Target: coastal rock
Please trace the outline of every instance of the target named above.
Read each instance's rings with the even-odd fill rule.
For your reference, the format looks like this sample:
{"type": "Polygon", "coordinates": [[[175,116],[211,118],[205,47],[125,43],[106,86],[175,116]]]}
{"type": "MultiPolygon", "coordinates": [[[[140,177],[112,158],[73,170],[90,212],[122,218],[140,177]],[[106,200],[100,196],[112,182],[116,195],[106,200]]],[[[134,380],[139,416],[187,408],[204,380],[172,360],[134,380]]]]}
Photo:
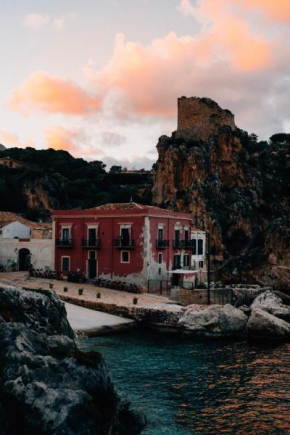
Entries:
{"type": "Polygon", "coordinates": [[[282,304],[282,299],[277,296],[277,295],[270,291],[266,291],[266,292],[260,295],[255,299],[250,308],[253,310],[256,308],[258,308],[271,314],[288,322],[290,322],[290,308],[282,304]]]}
{"type": "Polygon", "coordinates": [[[180,319],[184,313],[184,308],[178,305],[170,304],[156,304],[149,308],[137,308],[135,317],[136,321],[148,324],[162,325],[169,326],[177,326],[180,319]]]}
{"type": "Polygon", "coordinates": [[[247,324],[247,333],[248,337],[254,338],[277,339],[290,339],[290,324],[259,308],[254,308],[252,312],[249,320],[247,324]]]}
{"type": "Polygon", "coordinates": [[[242,311],[229,304],[222,306],[218,305],[208,306],[194,305],[188,306],[182,318],[179,320],[178,325],[184,332],[192,335],[208,337],[219,337],[241,335],[245,330],[248,318],[242,311]]]}
{"type": "Polygon", "coordinates": [[[43,291],[27,291],[8,285],[2,285],[0,288],[0,317],[6,322],[18,322],[23,323],[28,327],[37,332],[42,332],[51,335],[59,334],[74,338],[74,333],[67,319],[66,314],[65,305],[54,292],[49,290],[43,291]]]}
{"type": "Polygon", "coordinates": [[[273,289],[270,287],[262,287],[262,288],[258,286],[255,288],[249,288],[245,286],[246,287],[234,287],[233,290],[233,298],[234,306],[237,307],[244,305],[250,306],[257,297],[258,296],[263,293],[267,291],[273,289]]]}
{"type": "Polygon", "coordinates": [[[40,293],[24,291],[14,288],[2,288],[0,292],[0,312],[4,320],[0,325],[0,409],[1,435],[21,434],[26,435],[46,434],[50,435],[102,435],[110,433],[111,435],[140,434],[146,423],[146,417],[140,409],[130,409],[130,402],[120,400],[104,360],[98,351],[84,352],[79,350],[74,340],[70,338],[71,330],[67,320],[63,303],[51,292],[40,293]],[[48,313],[51,308],[52,314],[48,313]]]}

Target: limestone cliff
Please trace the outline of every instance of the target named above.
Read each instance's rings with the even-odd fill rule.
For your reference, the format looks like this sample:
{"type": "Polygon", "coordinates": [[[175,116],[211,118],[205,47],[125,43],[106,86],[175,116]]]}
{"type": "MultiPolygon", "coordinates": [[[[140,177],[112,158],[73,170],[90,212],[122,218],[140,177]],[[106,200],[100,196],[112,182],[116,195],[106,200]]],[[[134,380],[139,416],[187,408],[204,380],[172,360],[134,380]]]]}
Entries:
{"type": "Polygon", "coordinates": [[[290,243],[289,218],[290,214],[289,191],[289,182],[290,154],[288,141],[258,142],[256,135],[250,135],[235,126],[233,115],[227,110],[223,110],[212,100],[204,98],[182,98],[178,101],[178,128],[171,137],[163,136],[159,139],[157,149],[159,154],[152,193],[154,204],[181,211],[192,212],[194,224],[211,232],[212,236],[211,254],[216,275],[232,279],[233,271],[237,280],[248,280],[274,284],[289,281],[290,261],[289,247],[290,243]]]}

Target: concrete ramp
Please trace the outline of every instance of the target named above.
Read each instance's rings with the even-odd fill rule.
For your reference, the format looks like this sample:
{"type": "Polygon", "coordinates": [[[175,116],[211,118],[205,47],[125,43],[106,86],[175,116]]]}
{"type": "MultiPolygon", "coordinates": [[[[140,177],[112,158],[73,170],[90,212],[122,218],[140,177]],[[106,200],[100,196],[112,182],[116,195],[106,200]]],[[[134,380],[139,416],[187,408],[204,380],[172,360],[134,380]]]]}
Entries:
{"type": "Polygon", "coordinates": [[[74,331],[90,336],[102,335],[103,334],[116,332],[128,329],[135,325],[135,321],[130,319],[121,318],[121,317],[89,309],[68,303],[65,303],[65,305],[69,322],[74,331]]]}

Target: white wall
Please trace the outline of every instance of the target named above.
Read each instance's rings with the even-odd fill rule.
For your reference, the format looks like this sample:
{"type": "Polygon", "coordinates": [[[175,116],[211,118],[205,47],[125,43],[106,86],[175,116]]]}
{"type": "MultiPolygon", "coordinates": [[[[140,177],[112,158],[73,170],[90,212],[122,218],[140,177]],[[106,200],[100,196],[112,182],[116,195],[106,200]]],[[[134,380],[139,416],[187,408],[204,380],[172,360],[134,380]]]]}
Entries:
{"type": "Polygon", "coordinates": [[[28,242],[21,242],[17,239],[7,239],[3,238],[5,239],[0,239],[0,265],[6,266],[9,270],[12,263],[15,262],[18,271],[18,253],[20,249],[25,248],[30,250],[31,256],[31,263],[34,268],[44,269],[47,268],[54,270],[53,258],[54,242],[52,239],[33,239],[28,242]]]}
{"type": "Polygon", "coordinates": [[[12,238],[12,239],[16,237],[21,238],[30,238],[31,231],[29,227],[17,221],[16,221],[7,225],[2,228],[2,238],[12,238]]]}

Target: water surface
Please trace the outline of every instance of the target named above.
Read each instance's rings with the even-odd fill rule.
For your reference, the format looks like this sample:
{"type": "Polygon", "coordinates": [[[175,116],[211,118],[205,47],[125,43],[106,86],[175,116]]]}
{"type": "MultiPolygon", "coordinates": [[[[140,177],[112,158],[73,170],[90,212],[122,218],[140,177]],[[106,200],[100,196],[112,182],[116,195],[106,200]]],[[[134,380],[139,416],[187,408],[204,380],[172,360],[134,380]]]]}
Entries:
{"type": "Polygon", "coordinates": [[[214,341],[196,342],[178,337],[143,331],[132,331],[127,333],[80,340],[78,344],[84,350],[97,349],[101,351],[113,376],[116,387],[121,396],[129,397],[134,406],[141,406],[149,419],[148,425],[142,434],[147,435],[230,434],[290,434],[290,344],[268,345],[249,344],[245,342],[214,341]]]}

